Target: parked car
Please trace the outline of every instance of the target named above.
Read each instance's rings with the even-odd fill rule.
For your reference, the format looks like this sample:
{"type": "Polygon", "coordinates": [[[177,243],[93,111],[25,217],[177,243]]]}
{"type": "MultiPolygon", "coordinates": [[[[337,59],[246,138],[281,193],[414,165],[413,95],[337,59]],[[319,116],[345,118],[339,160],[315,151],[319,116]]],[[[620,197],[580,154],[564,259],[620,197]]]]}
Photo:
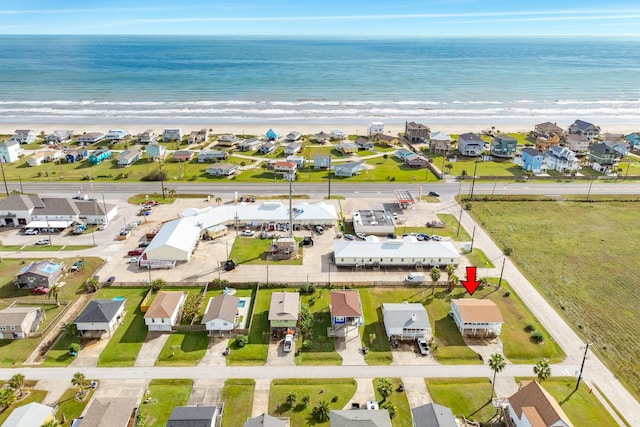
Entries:
{"type": "Polygon", "coordinates": [[[144,252],[142,248],[137,248],[133,250],[131,250],[126,254],[129,256],[138,256],[142,254],[144,252]]]}
{"type": "Polygon", "coordinates": [[[366,240],[366,234],[364,233],[356,233],[356,237],[362,240],[366,240]]]}
{"type": "Polygon", "coordinates": [[[291,334],[287,334],[285,337],[283,344],[283,348],[284,352],[288,352],[287,353],[292,351],[293,343],[293,335],[291,334]]]}
{"type": "Polygon", "coordinates": [[[250,237],[254,235],[256,233],[252,230],[243,230],[240,234],[241,236],[250,237]]]}
{"type": "Polygon", "coordinates": [[[434,191],[430,191],[429,194],[429,196],[438,197],[440,197],[440,194],[439,193],[434,191]]]}
{"type": "Polygon", "coordinates": [[[144,206],[149,207],[153,207],[158,206],[159,203],[157,201],[153,200],[149,201],[147,201],[144,205],[144,206]]]}
{"type": "Polygon", "coordinates": [[[425,356],[429,354],[429,346],[426,340],[424,339],[416,339],[420,353],[425,356]]]}
{"type": "Polygon", "coordinates": [[[50,244],[50,240],[48,239],[39,239],[33,244],[38,245],[48,245],[50,244]]]}
{"type": "Polygon", "coordinates": [[[225,262],[224,269],[226,271],[230,271],[234,269],[235,269],[236,265],[232,260],[228,260],[225,262]]]}
{"type": "Polygon", "coordinates": [[[302,244],[306,246],[310,245],[312,246],[314,245],[314,241],[313,241],[312,237],[306,236],[308,237],[304,237],[303,240],[302,244]]]}
{"type": "Polygon", "coordinates": [[[105,223],[101,224],[98,228],[98,230],[105,230],[109,225],[109,223],[105,223]]]}
{"type": "Polygon", "coordinates": [[[441,236],[437,235],[432,235],[431,238],[432,240],[437,241],[439,242],[443,240],[443,238],[441,236]]]}
{"type": "Polygon", "coordinates": [[[149,246],[149,242],[142,242],[140,243],[139,243],[138,247],[141,248],[145,248],[149,246]]]}
{"type": "Polygon", "coordinates": [[[29,228],[31,229],[26,229],[24,232],[25,235],[36,235],[40,232],[36,229],[33,229],[29,228]]]}
{"type": "Polygon", "coordinates": [[[112,284],[115,280],[115,276],[111,276],[107,279],[106,284],[112,284]]]}
{"type": "Polygon", "coordinates": [[[316,232],[321,235],[323,234],[325,230],[324,229],[322,226],[318,225],[316,225],[315,228],[316,232]]]}
{"type": "Polygon", "coordinates": [[[346,240],[354,240],[355,238],[356,237],[352,234],[345,234],[344,237],[346,240]]]}
{"type": "Polygon", "coordinates": [[[49,293],[50,291],[50,289],[42,286],[41,286],[34,288],[31,292],[35,294],[45,295],[49,293]]]}
{"type": "Polygon", "coordinates": [[[126,262],[130,264],[133,263],[137,263],[139,261],[139,257],[133,257],[131,258],[126,262]]]}
{"type": "Polygon", "coordinates": [[[84,262],[82,260],[78,260],[80,261],[77,261],[71,266],[70,271],[76,271],[80,269],[84,266],[84,262]]]}

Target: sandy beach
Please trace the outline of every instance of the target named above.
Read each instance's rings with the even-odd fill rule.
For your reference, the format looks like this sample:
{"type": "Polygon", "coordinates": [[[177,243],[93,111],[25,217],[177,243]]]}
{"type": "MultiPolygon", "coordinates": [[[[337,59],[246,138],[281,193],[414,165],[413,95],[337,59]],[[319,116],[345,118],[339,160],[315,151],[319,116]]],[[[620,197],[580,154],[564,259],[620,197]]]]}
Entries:
{"type": "MultiPolygon", "coordinates": [[[[13,134],[16,129],[34,129],[38,134],[42,131],[49,133],[55,130],[72,130],[77,134],[94,131],[106,132],[110,129],[127,129],[133,136],[148,129],[154,129],[158,134],[165,128],[181,128],[184,133],[205,128],[213,129],[213,134],[264,135],[269,128],[274,128],[285,134],[293,131],[297,131],[305,135],[314,134],[322,131],[329,132],[334,129],[340,129],[350,134],[366,135],[368,122],[340,124],[322,123],[239,123],[227,124],[195,123],[183,124],[170,122],[149,124],[114,122],[114,125],[94,124],[88,123],[83,125],[66,123],[22,123],[14,124],[0,123],[0,134],[9,135],[13,134]]],[[[479,133],[483,130],[493,127],[502,132],[529,132],[540,122],[522,123],[514,123],[510,122],[481,124],[475,123],[447,123],[431,124],[424,122],[433,132],[438,131],[454,134],[459,134],[469,132],[479,133]]],[[[640,124],[634,123],[603,123],[594,120],[593,123],[601,127],[602,132],[627,134],[640,131],[640,124]]],[[[385,133],[395,135],[404,131],[404,123],[388,123],[381,119],[385,126],[385,133]]],[[[558,122],[558,125],[566,129],[572,123],[564,123],[558,122]]]]}

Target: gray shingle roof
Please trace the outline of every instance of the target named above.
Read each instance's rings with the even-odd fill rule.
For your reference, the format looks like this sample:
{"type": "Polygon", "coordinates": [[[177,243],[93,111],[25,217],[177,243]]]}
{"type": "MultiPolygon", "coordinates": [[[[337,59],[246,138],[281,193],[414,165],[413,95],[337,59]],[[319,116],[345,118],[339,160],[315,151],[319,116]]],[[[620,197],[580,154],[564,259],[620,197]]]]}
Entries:
{"type": "Polygon", "coordinates": [[[205,313],[201,322],[203,324],[215,319],[222,319],[231,322],[235,321],[239,300],[237,297],[225,294],[212,299],[209,304],[207,312],[205,313]]]}
{"type": "Polygon", "coordinates": [[[284,421],[264,413],[248,420],[243,424],[243,427],[284,427],[287,425],[284,421]]]}
{"type": "Polygon", "coordinates": [[[110,322],[119,310],[125,303],[126,300],[92,300],[82,313],[76,318],[75,323],[95,323],[110,322]]]}
{"type": "Polygon", "coordinates": [[[181,407],[179,406],[174,408],[167,422],[167,427],[210,427],[214,425],[214,418],[217,412],[217,408],[213,406],[181,407]]]}
{"type": "Polygon", "coordinates": [[[408,327],[423,327],[430,328],[429,319],[425,307],[418,303],[384,303],[383,306],[384,318],[385,324],[391,327],[401,328],[408,327]],[[413,319],[413,315],[415,315],[415,322],[413,319]]]}
{"type": "Polygon", "coordinates": [[[385,408],[380,410],[332,410],[330,413],[330,427],[391,427],[391,423],[389,413],[385,408]]]}
{"type": "Polygon", "coordinates": [[[457,427],[456,420],[450,408],[433,403],[429,403],[412,409],[412,413],[415,427],[457,427]]]}
{"type": "Polygon", "coordinates": [[[42,200],[44,207],[34,210],[33,214],[38,215],[75,215],[79,214],[79,210],[76,205],[70,198],[42,198],[42,200]]]}

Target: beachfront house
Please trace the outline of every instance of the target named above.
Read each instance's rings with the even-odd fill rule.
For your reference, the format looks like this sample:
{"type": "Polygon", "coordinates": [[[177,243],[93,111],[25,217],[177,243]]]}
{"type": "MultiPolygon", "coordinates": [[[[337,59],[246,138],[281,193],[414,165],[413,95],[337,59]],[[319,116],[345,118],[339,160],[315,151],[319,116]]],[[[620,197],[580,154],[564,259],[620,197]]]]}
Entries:
{"type": "Polygon", "coordinates": [[[366,169],[365,163],[361,161],[359,162],[353,162],[337,163],[333,164],[334,172],[335,176],[340,177],[350,177],[356,175],[361,171],[366,169]]]}
{"type": "Polygon", "coordinates": [[[156,143],[157,141],[157,136],[156,132],[152,129],[149,129],[145,131],[138,134],[137,137],[138,142],[142,144],[149,144],[156,143]]]}
{"type": "Polygon", "coordinates": [[[598,143],[588,147],[588,159],[592,164],[593,169],[602,173],[610,173],[616,169],[621,156],[618,152],[604,143],[598,143]]]}
{"type": "Polygon", "coordinates": [[[298,142],[292,142],[286,146],[284,150],[284,154],[285,156],[290,155],[294,155],[300,152],[302,148],[302,144],[298,142]]]}
{"type": "Polygon", "coordinates": [[[62,264],[47,260],[41,260],[39,261],[34,261],[20,269],[16,276],[16,284],[18,288],[27,287],[32,289],[39,287],[49,288],[59,280],[63,272],[63,268],[62,264]]]}
{"type": "Polygon", "coordinates": [[[241,300],[237,297],[226,294],[209,299],[201,324],[204,324],[209,336],[216,334],[221,334],[225,332],[230,332],[239,326],[238,317],[238,307],[241,300]]]}
{"type": "Polygon", "coordinates": [[[476,157],[480,155],[484,149],[485,141],[479,136],[473,133],[466,133],[458,136],[458,151],[464,156],[472,157],[476,157]]]}
{"type": "Polygon", "coordinates": [[[219,137],[216,142],[216,145],[220,147],[235,148],[238,144],[239,138],[232,134],[224,134],[219,137]]]}
{"type": "Polygon", "coordinates": [[[145,147],[147,158],[149,162],[161,160],[165,158],[167,150],[166,146],[158,144],[157,142],[152,142],[154,143],[150,143],[145,147]]]}
{"type": "Polygon", "coordinates": [[[335,146],[337,150],[341,152],[344,155],[349,155],[357,153],[358,149],[358,144],[357,146],[354,142],[348,141],[344,141],[339,143],[335,146]]]}
{"type": "Polygon", "coordinates": [[[431,153],[443,154],[446,155],[451,149],[451,138],[449,134],[442,132],[435,132],[431,134],[429,144],[429,149],[431,153]]]}
{"type": "Polygon", "coordinates": [[[20,143],[14,140],[10,140],[6,141],[0,142],[0,161],[7,163],[11,163],[19,160],[20,156],[24,151],[20,143]]]}
{"type": "Polygon", "coordinates": [[[111,143],[116,143],[123,140],[128,138],[132,135],[126,130],[122,129],[112,129],[114,130],[109,130],[107,134],[105,136],[104,134],[104,139],[111,141],[111,143]]]}
{"type": "Polygon", "coordinates": [[[398,144],[398,137],[396,136],[381,134],[377,134],[372,138],[376,141],[380,143],[384,144],[388,146],[394,146],[398,144]]]}
{"type": "Polygon", "coordinates": [[[37,151],[37,152],[31,156],[27,158],[27,162],[30,167],[37,166],[41,165],[43,163],[56,161],[62,157],[64,153],[60,150],[48,149],[37,151]]]}
{"type": "Polygon", "coordinates": [[[67,163],[73,163],[78,162],[83,160],[88,156],[88,152],[85,148],[81,147],[76,149],[69,150],[66,152],[65,159],[67,163]]]}
{"type": "Polygon", "coordinates": [[[423,305],[419,303],[411,303],[406,302],[402,303],[382,303],[382,310],[383,318],[387,336],[389,339],[406,340],[414,340],[419,338],[428,339],[432,338],[432,331],[427,312],[423,305]]]}
{"type": "Polygon", "coordinates": [[[293,162],[285,161],[277,161],[272,164],[273,171],[275,175],[281,175],[286,178],[287,177],[295,177],[297,169],[297,164],[293,162]]]}
{"type": "Polygon", "coordinates": [[[280,139],[282,135],[282,134],[279,130],[274,128],[270,128],[266,133],[265,135],[267,140],[270,141],[276,141],[280,139]]]}
{"type": "Polygon", "coordinates": [[[71,141],[73,137],[73,130],[56,130],[53,132],[45,136],[45,143],[56,146],[55,145],[71,141]]]}
{"type": "Polygon", "coordinates": [[[366,138],[362,137],[358,137],[354,142],[358,147],[359,150],[372,150],[374,147],[374,142],[366,138]]]}
{"type": "Polygon", "coordinates": [[[486,299],[463,298],[459,299],[453,299],[451,302],[451,313],[456,324],[462,336],[475,336],[496,337],[500,335],[502,325],[504,321],[499,309],[493,301],[486,299]]]}
{"type": "Polygon", "coordinates": [[[413,122],[405,122],[405,131],[404,135],[406,139],[410,142],[415,143],[426,143],[430,138],[430,128],[422,124],[417,123],[413,122]]]}
{"type": "Polygon", "coordinates": [[[528,427],[532,426],[549,427],[573,427],[572,423],[556,400],[539,384],[535,381],[531,381],[525,380],[522,384],[518,391],[508,398],[506,407],[503,412],[505,419],[505,423],[507,427],[528,427]]]}
{"type": "Polygon", "coordinates": [[[106,332],[110,337],[112,333],[123,320],[126,298],[120,298],[108,300],[92,300],[74,321],[75,325],[82,336],[100,337],[106,332]]]}
{"type": "Polygon", "coordinates": [[[576,153],[576,155],[581,155],[585,154],[588,150],[588,148],[591,143],[589,139],[583,136],[579,135],[568,134],[566,137],[566,141],[567,145],[572,151],[576,153]]]}
{"type": "Polygon", "coordinates": [[[198,163],[202,163],[215,162],[220,161],[227,160],[228,156],[227,152],[223,150],[216,150],[206,149],[199,152],[197,158],[198,163]]]}
{"type": "Polygon", "coordinates": [[[545,160],[547,168],[548,169],[557,171],[561,173],[569,173],[573,171],[576,171],[580,168],[578,159],[573,151],[566,147],[552,146],[545,154],[545,160]]]}
{"type": "Polygon", "coordinates": [[[517,147],[517,139],[506,134],[499,134],[493,137],[491,147],[491,155],[495,157],[502,158],[513,158],[515,155],[517,147]]]}
{"type": "Polygon", "coordinates": [[[45,317],[45,312],[39,307],[35,307],[16,305],[0,310],[0,339],[19,339],[26,338],[37,331],[38,327],[45,317]]]}
{"type": "Polygon", "coordinates": [[[111,158],[113,154],[111,150],[107,149],[99,149],[92,152],[89,156],[89,160],[92,165],[97,165],[111,158]]]}
{"type": "Polygon", "coordinates": [[[301,139],[302,138],[302,134],[301,133],[296,131],[292,131],[285,137],[286,141],[291,142],[295,142],[301,139]]]}
{"type": "Polygon", "coordinates": [[[175,330],[180,320],[180,316],[187,294],[184,292],[173,292],[159,291],[144,315],[144,321],[149,331],[154,331],[171,332],[175,330]]]}
{"type": "Polygon", "coordinates": [[[306,160],[304,156],[287,156],[285,161],[296,163],[298,169],[300,169],[304,167],[306,163],[306,160]]]}
{"type": "Polygon", "coordinates": [[[548,122],[544,122],[534,126],[534,134],[535,138],[542,137],[549,139],[556,136],[561,137],[564,133],[563,129],[555,123],[548,122]]]}
{"type": "Polygon", "coordinates": [[[273,292],[271,297],[270,308],[268,314],[268,318],[272,332],[275,330],[279,330],[296,329],[299,316],[300,302],[300,294],[297,292],[273,292]]]}
{"type": "Polygon", "coordinates": [[[335,129],[331,131],[331,138],[335,140],[344,140],[348,138],[348,134],[340,129],[335,129]]]}
{"type": "Polygon", "coordinates": [[[314,170],[323,170],[330,169],[332,164],[332,162],[331,155],[315,155],[313,161],[314,166],[314,170]]]}
{"type": "Polygon", "coordinates": [[[545,158],[544,154],[540,151],[536,149],[532,148],[524,148],[521,155],[520,160],[515,163],[520,165],[525,171],[529,171],[535,174],[541,173],[546,171],[545,158]]]}
{"type": "Polygon", "coordinates": [[[315,134],[314,137],[317,143],[322,144],[324,144],[330,141],[331,137],[331,135],[322,131],[320,132],[315,134]]]}
{"type": "Polygon", "coordinates": [[[100,141],[105,138],[105,134],[101,132],[97,131],[95,132],[88,132],[84,133],[80,136],[77,139],[78,144],[81,145],[87,145],[96,143],[100,141]]]}
{"type": "Polygon", "coordinates": [[[331,326],[331,336],[344,337],[348,334],[350,330],[357,330],[357,328],[364,325],[364,319],[363,310],[358,290],[346,290],[342,291],[331,291],[330,296],[331,300],[330,304],[331,326]]]}
{"type": "Polygon", "coordinates": [[[37,138],[36,132],[33,130],[16,130],[10,139],[20,143],[21,144],[27,144],[35,142],[37,138]]]}
{"type": "Polygon", "coordinates": [[[174,152],[173,156],[173,160],[179,162],[188,162],[192,160],[195,154],[194,151],[188,150],[178,150],[174,152]]]}
{"type": "Polygon", "coordinates": [[[191,131],[190,134],[187,139],[188,144],[193,144],[202,143],[207,141],[209,137],[209,131],[207,128],[203,128],[197,131],[191,131]]]}
{"type": "Polygon", "coordinates": [[[569,125],[568,134],[571,134],[583,136],[592,141],[598,138],[601,130],[600,127],[588,122],[580,120],[576,120],[573,124],[569,125]]]}
{"type": "Polygon", "coordinates": [[[265,155],[271,153],[275,151],[278,145],[272,142],[264,142],[260,147],[258,150],[258,153],[261,154],[265,155]]]}
{"type": "Polygon", "coordinates": [[[136,149],[128,149],[123,151],[117,161],[118,167],[127,167],[131,165],[140,160],[141,156],[141,152],[136,149]]]}
{"type": "Polygon", "coordinates": [[[382,122],[370,122],[367,128],[369,137],[372,137],[379,134],[383,134],[384,132],[384,123],[382,122]]]}
{"type": "Polygon", "coordinates": [[[635,132],[627,135],[625,139],[630,145],[633,150],[639,146],[640,146],[640,132],[635,132]]]}
{"type": "Polygon", "coordinates": [[[250,151],[257,150],[263,142],[259,139],[254,137],[252,138],[246,139],[242,141],[238,144],[240,151],[250,151]]]}
{"type": "Polygon", "coordinates": [[[216,163],[210,166],[206,170],[206,174],[214,176],[231,176],[237,174],[240,170],[239,165],[228,163],[216,163]]]}
{"type": "Polygon", "coordinates": [[[182,131],[180,128],[167,128],[163,130],[162,138],[164,143],[165,142],[175,141],[179,142],[181,141],[183,136],[182,131]]]}
{"type": "Polygon", "coordinates": [[[630,150],[630,144],[623,140],[608,140],[606,139],[602,142],[619,153],[621,157],[624,157],[628,155],[630,150]]]}

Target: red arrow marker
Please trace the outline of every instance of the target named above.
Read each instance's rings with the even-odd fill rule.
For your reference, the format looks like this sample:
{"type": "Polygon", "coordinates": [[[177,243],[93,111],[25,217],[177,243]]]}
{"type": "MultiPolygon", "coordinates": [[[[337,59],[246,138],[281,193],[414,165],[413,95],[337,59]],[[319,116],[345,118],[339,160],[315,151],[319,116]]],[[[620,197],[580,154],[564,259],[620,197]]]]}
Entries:
{"type": "Polygon", "coordinates": [[[482,281],[476,280],[476,266],[466,266],[467,276],[467,280],[461,282],[470,295],[472,295],[478,287],[481,282],[482,281]]]}

